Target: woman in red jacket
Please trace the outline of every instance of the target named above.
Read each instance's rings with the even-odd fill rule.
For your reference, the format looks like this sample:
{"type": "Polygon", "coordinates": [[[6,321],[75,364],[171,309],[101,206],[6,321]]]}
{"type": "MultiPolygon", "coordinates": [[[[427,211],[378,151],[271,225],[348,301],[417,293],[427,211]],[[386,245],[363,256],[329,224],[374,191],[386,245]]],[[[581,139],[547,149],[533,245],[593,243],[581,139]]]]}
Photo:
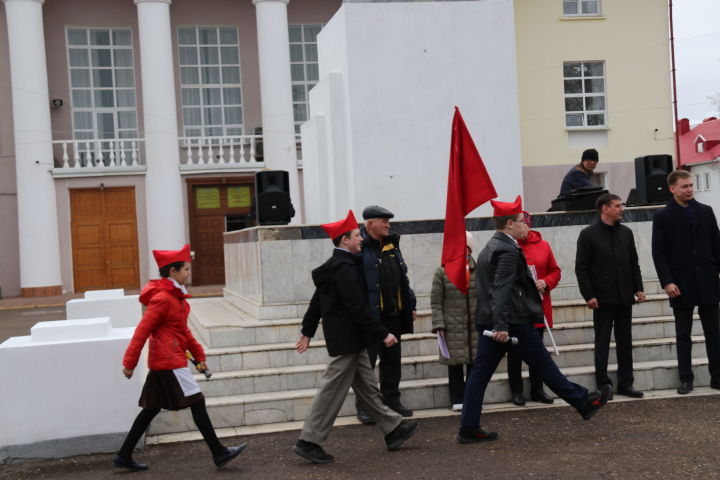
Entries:
{"type": "MultiPolygon", "coordinates": [[[[528,266],[534,267],[537,277],[536,285],[542,297],[542,307],[549,326],[553,326],[550,290],[554,289],[560,281],[561,271],[556,261],[549,243],[543,239],[539,232],[528,229],[528,235],[525,239],[521,239],[519,243],[525,255],[528,266]]],[[[525,405],[521,372],[522,359],[518,356],[508,353],[508,377],[511,390],[513,403],[518,406],[525,405]]],[[[531,400],[543,403],[553,403],[553,399],[547,395],[543,388],[542,380],[532,367],[529,372],[531,388],[531,400]]],[[[542,339],[545,328],[543,322],[535,325],[540,336],[542,339]]],[[[523,211],[525,223],[530,227],[532,226],[531,215],[523,211]]]]}
{"type": "Polygon", "coordinates": [[[180,251],[153,251],[162,278],[148,282],[141,292],[140,300],[147,308],[131,339],[123,360],[123,373],[127,378],[131,378],[145,343],[149,337],[148,374],[139,401],[142,408],[123,444],[113,461],[114,466],[136,470],[147,470],[149,466],[136,462],[132,457],[132,451],[152,420],[162,409],[177,410],[190,407],[194,421],[209,447],[216,465],[220,468],[234,458],[245,448],[245,444],[235,447],[226,448],[219,442],[207,412],[204,397],[187,364],[186,351],[190,351],[198,363],[198,370],[205,370],[205,353],[190,331],[187,324],[190,307],[186,300],[189,296],[185,288],[190,272],[190,247],[186,244],[180,251]]]}

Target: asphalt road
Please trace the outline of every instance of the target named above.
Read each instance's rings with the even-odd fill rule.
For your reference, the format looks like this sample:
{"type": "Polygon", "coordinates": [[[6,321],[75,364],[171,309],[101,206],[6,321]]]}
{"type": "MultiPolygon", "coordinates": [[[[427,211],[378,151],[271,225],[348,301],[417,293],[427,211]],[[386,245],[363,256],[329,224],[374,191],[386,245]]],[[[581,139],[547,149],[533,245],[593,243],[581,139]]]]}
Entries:
{"type": "Polygon", "coordinates": [[[8,337],[30,335],[30,328],[36,323],[42,321],[47,321],[62,320],[66,319],[65,307],[49,307],[47,308],[0,309],[0,343],[4,342],[8,337]]]}

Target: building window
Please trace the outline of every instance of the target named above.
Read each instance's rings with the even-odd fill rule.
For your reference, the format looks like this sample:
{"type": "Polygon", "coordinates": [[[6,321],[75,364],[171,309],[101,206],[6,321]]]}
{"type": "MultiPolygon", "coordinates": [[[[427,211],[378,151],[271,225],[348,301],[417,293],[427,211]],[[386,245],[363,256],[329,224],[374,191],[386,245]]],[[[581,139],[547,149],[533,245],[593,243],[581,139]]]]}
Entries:
{"type": "Polygon", "coordinates": [[[565,62],[563,66],[564,78],[565,119],[567,127],[607,127],[607,118],[604,69],[604,62],[598,62],[565,62]]]}
{"type": "Polygon", "coordinates": [[[179,27],[177,31],[179,54],[183,127],[184,135],[188,137],[213,137],[243,135],[243,118],[238,33],[236,27],[179,27]]]}
{"type": "MultiPolygon", "coordinates": [[[[131,29],[85,28],[66,28],[71,94],[72,120],[74,140],[133,138],[138,138],[135,92],[135,84],[131,29]]],[[[110,147],[109,142],[100,144],[100,150],[108,151],[110,147]]],[[[86,149],[85,145],[81,144],[79,149],[86,149]]]]}
{"type": "Polygon", "coordinates": [[[600,7],[600,0],[563,0],[563,16],[598,16],[601,14],[600,7]]]}
{"type": "Polygon", "coordinates": [[[294,118],[296,134],[300,132],[300,125],[309,118],[309,91],[319,80],[317,44],[317,36],[323,26],[316,24],[311,25],[289,25],[289,40],[294,118]]]}

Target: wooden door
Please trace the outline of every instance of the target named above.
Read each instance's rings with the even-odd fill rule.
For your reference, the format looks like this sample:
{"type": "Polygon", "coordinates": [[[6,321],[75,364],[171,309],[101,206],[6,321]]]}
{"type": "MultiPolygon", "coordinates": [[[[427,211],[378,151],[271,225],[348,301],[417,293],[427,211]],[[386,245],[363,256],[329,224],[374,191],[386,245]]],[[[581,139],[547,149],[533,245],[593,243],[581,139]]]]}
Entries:
{"type": "Polygon", "coordinates": [[[120,288],[133,289],[139,288],[139,271],[137,229],[134,187],[120,187],[118,188],[83,189],[71,189],[70,193],[74,288],[75,292],[98,289],[120,288]]]}
{"type": "Polygon", "coordinates": [[[254,193],[253,177],[237,177],[221,179],[205,178],[188,180],[191,249],[195,252],[192,269],[192,285],[220,285],[225,283],[223,233],[248,226],[245,220],[250,209],[251,200],[254,193]]]}

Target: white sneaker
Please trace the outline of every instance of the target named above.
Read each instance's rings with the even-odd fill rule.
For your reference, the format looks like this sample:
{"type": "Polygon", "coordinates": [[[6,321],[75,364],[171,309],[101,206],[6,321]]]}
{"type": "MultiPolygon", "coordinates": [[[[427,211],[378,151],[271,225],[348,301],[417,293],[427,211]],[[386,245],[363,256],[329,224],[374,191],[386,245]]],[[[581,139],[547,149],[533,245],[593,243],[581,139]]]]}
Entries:
{"type": "Polygon", "coordinates": [[[454,411],[462,411],[463,407],[463,404],[461,403],[457,403],[459,404],[453,404],[451,408],[453,412],[454,411]]]}

